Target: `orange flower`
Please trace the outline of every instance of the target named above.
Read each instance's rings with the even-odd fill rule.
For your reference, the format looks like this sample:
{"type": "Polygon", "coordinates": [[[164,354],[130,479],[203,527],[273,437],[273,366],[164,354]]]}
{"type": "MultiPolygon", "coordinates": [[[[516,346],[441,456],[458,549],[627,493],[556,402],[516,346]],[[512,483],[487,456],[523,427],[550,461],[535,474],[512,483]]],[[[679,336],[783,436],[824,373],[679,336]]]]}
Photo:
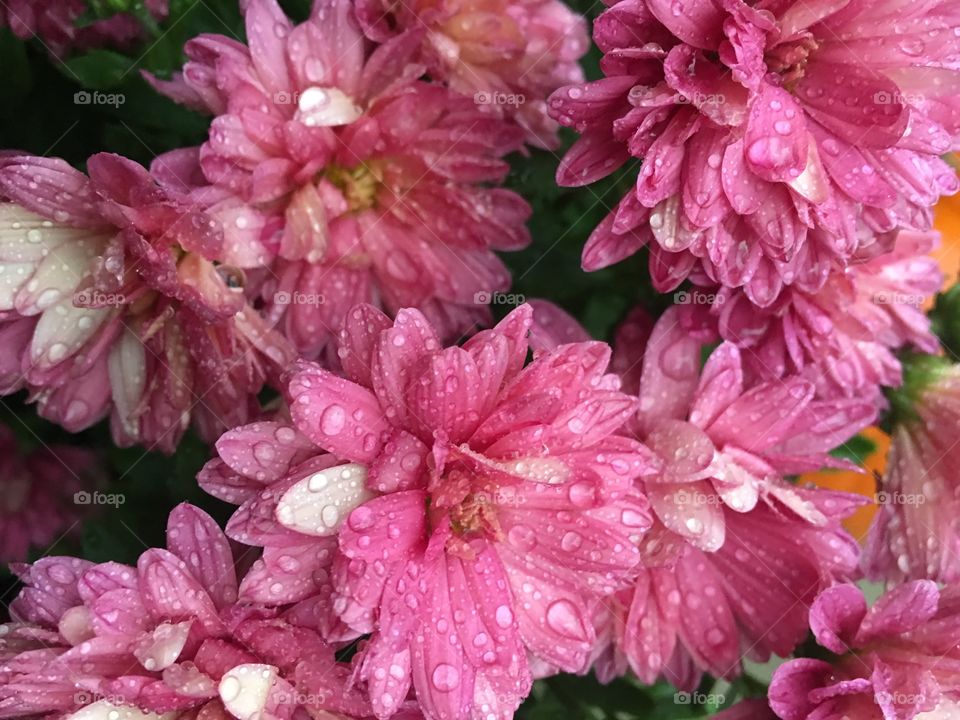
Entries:
{"type": "Polygon", "coordinates": [[[864,459],[864,473],[850,470],[824,470],[800,476],[800,483],[810,483],[823,488],[860,494],[871,499],[871,504],[861,508],[843,522],[847,530],[859,540],[863,541],[877,509],[876,500],[876,478],[884,473],[891,438],[876,426],[863,431],[862,435],[873,443],[875,447],[872,453],[864,459]]]}

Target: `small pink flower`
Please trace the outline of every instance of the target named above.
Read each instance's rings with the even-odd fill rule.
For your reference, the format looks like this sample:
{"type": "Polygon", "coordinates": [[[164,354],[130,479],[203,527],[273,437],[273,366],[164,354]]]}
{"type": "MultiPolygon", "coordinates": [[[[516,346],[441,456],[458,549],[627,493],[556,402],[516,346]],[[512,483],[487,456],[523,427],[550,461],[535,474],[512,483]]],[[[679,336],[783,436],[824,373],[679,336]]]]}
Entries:
{"type": "Polygon", "coordinates": [[[591,617],[601,601],[628,583],[639,556],[636,544],[651,522],[645,499],[632,487],[635,478],[652,470],[648,451],[638,442],[614,434],[635,410],[635,401],[617,390],[618,379],[605,373],[610,350],[600,342],[578,342],[539,354],[524,368],[532,310],[523,305],[494,328],[477,334],[462,347],[443,348],[438,334],[420,312],[403,309],[394,322],[367,305],[350,311],[338,351],[346,380],[305,362],[293,373],[288,392],[293,427],[263,423],[225,435],[217,445],[221,458],[207,466],[200,481],[217,496],[244,503],[229,524],[233,537],[265,547],[263,561],[247,591],[252,598],[274,593],[288,603],[313,592],[318,613],[329,607],[341,638],[370,633],[355,662],[379,718],[391,716],[412,685],[428,719],[468,719],[479,709],[497,718],[509,718],[531,687],[527,658],[567,671],[584,671],[591,659],[595,638],[591,617]],[[320,570],[332,560],[329,578],[320,570]],[[331,455],[310,449],[307,440],[331,455]]]}
{"type": "Polygon", "coordinates": [[[24,562],[31,548],[46,550],[57,541],[79,528],[79,522],[86,509],[82,503],[82,494],[95,488],[99,480],[100,472],[95,454],[82,448],[61,445],[45,446],[28,453],[21,450],[14,435],[8,427],[0,425],[0,562],[24,562]]]}
{"type": "Polygon", "coordinates": [[[243,274],[221,264],[223,237],[211,219],[178,197],[159,189],[141,166],[117,156],[99,153],[88,160],[89,179],[60,160],[12,155],[0,160],[0,193],[12,202],[0,203],[0,267],[5,268],[0,306],[0,388],[5,394],[27,387],[43,415],[75,433],[109,414],[115,441],[121,445],[141,443],[172,451],[192,418],[206,437],[247,420],[258,407],[255,393],[292,358],[292,350],[247,304],[242,291],[243,274]]]}
{"type": "MultiPolygon", "coordinates": [[[[8,27],[20,39],[26,40],[36,37],[53,55],[62,56],[74,51],[106,47],[128,48],[144,36],[142,24],[130,13],[120,13],[80,26],[79,21],[81,16],[89,11],[89,6],[82,0],[7,0],[0,8],[0,27],[8,27]]],[[[168,0],[146,0],[145,7],[156,20],[166,19],[168,11],[168,0]]]]}
{"type": "Polygon", "coordinates": [[[578,63],[589,47],[585,19],[557,0],[445,0],[440,3],[422,0],[406,4],[389,3],[382,0],[360,0],[357,5],[358,18],[368,36],[376,41],[385,41],[400,31],[424,30],[419,57],[433,79],[443,81],[456,91],[473,98],[475,102],[494,114],[510,117],[524,129],[527,143],[543,148],[558,147],[557,124],[547,115],[547,95],[562,85],[583,82],[583,73],[578,63]]]}
{"type": "Polygon", "coordinates": [[[959,188],[955,172],[939,157],[957,146],[960,116],[953,78],[960,45],[960,22],[943,0],[909,13],[903,3],[786,2],[758,7],[740,0],[678,4],[670,0],[619,0],[595,21],[594,38],[604,55],[601,64],[606,78],[557,90],[550,100],[552,116],[582,133],[557,170],[560,185],[585,185],[613,172],[633,157],[643,159],[635,187],[597,228],[584,248],[583,268],[593,270],[615,263],[649,244],[651,274],[659,291],[670,291],[691,274],[702,274],[721,286],[742,287],[750,301],[764,308],[774,302],[786,285],[815,293],[833,267],[846,265],[856,253],[898,227],[929,230],[934,202],[959,188]]]}
{"type": "Polygon", "coordinates": [[[960,366],[936,357],[913,357],[907,366],[904,388],[893,395],[895,422],[887,469],[879,488],[879,509],[871,529],[864,560],[868,575],[892,582],[927,578],[945,583],[960,582],[960,527],[957,520],[960,513],[960,449],[954,431],[960,424],[960,366]]]}
{"type": "Polygon", "coordinates": [[[703,672],[727,679],[740,673],[743,646],[757,659],[789,655],[806,632],[806,610],[818,590],[856,574],[860,549],[839,523],[858,505],[854,497],[794,487],[783,476],[834,464],[827,452],[871,422],[877,411],[870,402],[855,400],[816,401],[812,382],[796,377],[746,386],[739,349],[727,342],[714,349],[701,369],[701,344],[679,325],[680,309],[675,307],[663,314],[650,333],[646,316],[634,312],[618,334],[617,363],[630,390],[639,382],[640,410],[628,427],[659,457],[660,471],[639,481],[654,510],[655,526],[641,544],[645,567],[634,587],[619,594],[609,617],[598,622],[609,629],[599,660],[606,678],[621,673],[628,664],[641,679],[652,684],[661,674],[680,687],[695,689],[703,672]]]}
{"type": "Polygon", "coordinates": [[[172,186],[187,190],[225,227],[225,260],[241,268],[268,268],[255,274],[270,316],[301,351],[317,356],[341,328],[346,311],[358,302],[377,302],[393,313],[402,307],[420,307],[446,335],[454,338],[489,317],[484,297],[507,288],[510,274],[491,250],[519,249],[530,240],[524,224],[531,210],[517,194],[498,187],[509,169],[502,156],[522,143],[522,133],[449,89],[417,79],[424,68],[412,62],[421,45],[421,33],[411,29],[373,48],[365,39],[348,0],[317,0],[311,18],[295,27],[273,0],[250,0],[245,11],[249,47],[222,36],[205,35],[188,42],[185,71],[172,82],[153,81],[158,88],[174,98],[216,114],[208,141],[198,150],[179,150],[157,159],[153,170],[172,186]]]}
{"type": "Polygon", "coordinates": [[[335,663],[333,651],[315,632],[264,606],[236,604],[237,584],[234,561],[228,541],[210,517],[185,503],[172,511],[167,527],[168,549],[149,549],[133,568],[111,562],[97,565],[76,558],[52,557],[15,569],[27,586],[10,607],[14,622],[4,626],[0,646],[0,717],[61,716],[65,713],[96,720],[120,717],[142,720],[194,711],[200,716],[246,720],[267,717],[289,720],[301,711],[345,713],[336,717],[370,717],[370,705],[349,683],[349,669],[335,663]]]}
{"type": "Polygon", "coordinates": [[[684,308],[684,326],[717,334],[741,348],[748,375],[759,380],[770,380],[799,372],[816,383],[819,397],[879,395],[880,386],[894,387],[901,384],[901,365],[893,352],[905,346],[931,353],[939,347],[923,305],[941,288],[942,274],[931,252],[939,242],[938,234],[902,231],[888,252],[851,261],[847,268],[830,273],[823,287],[811,293],[795,287],[787,289],[767,308],[757,308],[741,290],[728,288],[698,291],[713,304],[690,304],[684,308]]]}
{"type": "Polygon", "coordinates": [[[640,409],[633,428],[641,440],[662,460],[663,469],[656,479],[647,481],[647,493],[656,516],[672,532],[707,553],[721,548],[725,537],[724,507],[742,514],[762,503],[787,511],[818,525],[825,522],[824,516],[801,497],[782,477],[837,464],[828,452],[874,421],[877,409],[870,401],[855,399],[816,400],[812,381],[796,376],[747,386],[740,350],[730,343],[723,343],[711,353],[701,371],[700,364],[701,344],[679,324],[680,309],[674,306],[660,317],[645,348],[625,347],[623,354],[643,353],[639,391],[640,409]]]}
{"type": "Polygon", "coordinates": [[[862,591],[852,585],[839,585],[823,591],[811,608],[810,625],[820,645],[838,656],[828,660],[805,658],[792,660],[776,670],[769,691],[770,706],[781,720],[849,717],[858,720],[888,720],[895,718],[909,720],[946,720],[960,713],[960,693],[955,666],[959,659],[956,639],[960,630],[959,597],[956,586],[939,590],[932,581],[915,581],[898,587],[885,594],[868,610],[862,591]]]}

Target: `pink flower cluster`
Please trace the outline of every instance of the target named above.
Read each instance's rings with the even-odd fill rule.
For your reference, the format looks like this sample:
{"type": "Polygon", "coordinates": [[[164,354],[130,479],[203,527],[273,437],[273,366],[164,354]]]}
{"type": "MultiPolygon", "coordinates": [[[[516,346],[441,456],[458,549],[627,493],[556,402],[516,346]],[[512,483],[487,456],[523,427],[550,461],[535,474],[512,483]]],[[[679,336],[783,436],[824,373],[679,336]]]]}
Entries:
{"type": "MultiPolygon", "coordinates": [[[[158,156],[149,169],[114,154],[95,154],[82,173],[60,160],[0,150],[0,395],[25,391],[41,415],[76,433],[108,418],[114,443],[173,452],[189,426],[217,449],[196,480],[211,495],[236,507],[224,530],[200,508],[181,503],[168,516],[167,549],[147,549],[134,567],[57,556],[12,566],[23,586],[0,633],[0,718],[91,720],[509,720],[540,678],[563,672],[699,688],[705,675],[732,681],[752,662],[793,655],[810,632],[832,656],[792,659],[776,670],[767,699],[752,698],[720,715],[731,720],[940,720],[960,715],[960,523],[960,367],[943,356],[924,307],[941,286],[930,207],[960,185],[941,154],[960,148],[960,12],[955,1],[615,0],[593,24],[604,78],[586,84],[577,62],[586,50],[585,20],[557,0],[315,0],[308,19],[295,25],[275,0],[243,1],[246,42],[205,34],[188,41],[182,73],[148,81],[167,97],[213,116],[205,142],[158,156]],[[492,326],[489,297],[511,286],[498,252],[525,248],[530,206],[505,183],[509,153],[556,148],[558,123],[581,133],[559,166],[559,184],[586,185],[639,159],[634,186],[589,237],[581,262],[593,271],[647,248],[652,286],[674,300],[656,319],[635,307],[617,329],[613,349],[545,300],[521,305],[492,326]],[[858,467],[831,452],[882,418],[892,426],[893,444],[866,550],[843,527],[866,498],[795,482],[803,472],[858,467]],[[866,576],[891,586],[870,610],[856,584],[866,576]]],[[[75,478],[95,465],[89,453],[67,448],[21,456],[1,431],[0,557],[23,561],[29,546],[49,544],[76,519],[75,478]]],[[[50,41],[53,52],[128,39],[127,15],[76,30],[80,4],[9,1],[0,22],[50,41]]],[[[166,3],[145,4],[160,18],[166,3]]]]}
{"type": "MultiPolygon", "coordinates": [[[[120,13],[83,25],[79,23],[81,16],[89,10],[87,3],[82,0],[6,0],[0,8],[0,27],[7,27],[18,37],[25,40],[36,37],[52,55],[63,56],[73,51],[97,48],[104,46],[123,48],[129,47],[142,38],[144,31],[140,21],[130,13],[120,13]]],[[[168,0],[146,0],[144,4],[147,12],[157,20],[166,18],[169,8],[168,0]]]]}

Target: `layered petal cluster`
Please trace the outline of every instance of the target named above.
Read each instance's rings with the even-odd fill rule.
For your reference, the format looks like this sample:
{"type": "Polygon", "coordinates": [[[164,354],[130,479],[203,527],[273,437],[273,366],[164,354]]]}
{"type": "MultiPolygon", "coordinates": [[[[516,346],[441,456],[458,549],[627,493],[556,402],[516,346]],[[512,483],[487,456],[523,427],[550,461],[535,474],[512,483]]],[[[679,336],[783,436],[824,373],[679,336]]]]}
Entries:
{"type": "Polygon", "coordinates": [[[905,387],[892,397],[897,416],[886,472],[881,480],[878,496],[880,507],[872,525],[864,560],[869,576],[895,582],[927,578],[946,583],[960,582],[960,527],[957,520],[960,509],[960,447],[957,443],[955,430],[960,424],[960,366],[939,358],[928,356],[911,359],[907,366],[905,387]]]}
{"type": "Polygon", "coordinates": [[[497,187],[509,169],[502,156],[522,143],[522,132],[449,88],[417,79],[425,68],[415,60],[423,41],[420,30],[410,30],[374,47],[365,39],[349,0],[316,0],[310,19],[295,27],[273,0],[250,0],[245,11],[249,47],[222,36],[203,35],[187,43],[188,64],[173,82],[154,81],[158,88],[174,98],[215,114],[208,141],[198,150],[180,150],[156,159],[153,171],[171,185],[187,190],[224,226],[227,261],[242,268],[262,268],[260,291],[270,314],[302,352],[317,355],[341,327],[346,311],[358,302],[375,302],[392,313],[402,307],[418,307],[453,338],[488,316],[485,297],[508,286],[510,276],[492,250],[518,249],[530,241],[524,223],[531,210],[516,193],[497,187]]]}
{"type": "Polygon", "coordinates": [[[134,568],[112,562],[96,565],[83,560],[61,557],[47,557],[32,565],[14,567],[26,586],[11,606],[12,622],[0,627],[0,717],[69,717],[78,720],[154,720],[187,717],[288,720],[304,710],[316,717],[370,717],[369,705],[358,692],[347,687],[348,669],[335,663],[333,651],[314,631],[297,625],[275,610],[250,604],[237,605],[237,572],[228,541],[212,519],[197,508],[181,504],[171,513],[167,527],[168,549],[147,549],[134,568]]]}
{"type": "Polygon", "coordinates": [[[931,253],[939,244],[938,234],[903,231],[898,234],[890,251],[862,259],[854,258],[846,268],[831,273],[823,287],[812,293],[790,287],[768,308],[757,308],[741,289],[714,286],[688,296],[707,299],[710,304],[693,302],[684,307],[684,324],[694,332],[720,336],[741,348],[746,368],[751,378],[771,380],[798,373],[815,382],[819,397],[879,395],[880,388],[901,385],[902,367],[894,352],[906,346],[925,352],[936,352],[939,345],[923,308],[941,287],[942,273],[931,253]]]}
{"type": "MultiPolygon", "coordinates": [[[[828,452],[874,421],[877,409],[868,399],[817,399],[813,382],[795,375],[781,380],[748,384],[739,349],[731,343],[723,343],[712,352],[701,370],[701,343],[680,325],[680,310],[675,307],[662,314],[643,350],[639,389],[640,407],[633,430],[663,463],[658,477],[647,481],[647,493],[656,516],[670,532],[708,553],[719,549],[725,541],[724,508],[743,514],[762,504],[782,508],[819,525],[825,520],[822,515],[801,498],[796,488],[782,479],[786,476],[839,464],[828,452]]],[[[623,354],[635,353],[638,348],[628,347],[623,354]]]]}
{"type": "MultiPolygon", "coordinates": [[[[607,641],[598,656],[598,669],[604,678],[621,674],[628,664],[641,679],[651,684],[662,674],[679,687],[695,689],[703,672],[729,678],[739,674],[743,654],[765,661],[773,654],[787,656],[806,634],[807,609],[820,589],[856,575],[860,549],[840,524],[861,502],[851,496],[796,487],[783,480],[785,475],[834,464],[827,453],[873,420],[875,409],[865,400],[816,401],[812,383],[799,377],[746,387],[739,350],[728,342],[717,347],[700,370],[700,343],[682,329],[676,308],[667,311],[654,327],[645,348],[631,343],[615,363],[630,383],[632,364],[640,364],[640,411],[632,428],[658,457],[661,471],[640,481],[655,515],[655,525],[641,546],[645,568],[634,587],[619,594],[610,614],[599,619],[607,641]],[[628,361],[640,349],[643,360],[628,361]]],[[[632,317],[620,337],[642,334],[646,325],[642,318],[632,317]]]]}
{"type": "Polygon", "coordinates": [[[617,262],[649,243],[651,273],[659,291],[669,291],[694,272],[726,287],[740,287],[753,304],[766,308],[787,285],[815,293],[834,266],[842,265],[898,227],[929,230],[934,202],[959,188],[955,173],[939,156],[958,146],[960,119],[957,74],[960,70],[960,16],[949,0],[914,5],[903,0],[887,3],[858,0],[787,1],[757,5],[738,0],[675,2],[671,0],[620,0],[598,17],[593,34],[603,54],[604,79],[558,90],[550,99],[552,116],[583,134],[561,163],[557,180],[564,185],[584,185],[609,174],[634,157],[643,159],[635,186],[595,231],[584,250],[583,267],[589,271],[617,262]]]}
{"type": "Polygon", "coordinates": [[[401,4],[375,0],[361,0],[357,4],[357,15],[368,37],[381,42],[407,30],[421,31],[423,38],[419,56],[431,78],[444,82],[456,91],[473,98],[475,102],[496,115],[510,117],[523,128],[527,142],[542,149],[558,147],[557,125],[547,112],[547,96],[561,86],[585,81],[578,62],[588,49],[589,43],[585,19],[558,0],[444,0],[440,2],[425,0],[401,4]]]}
{"type": "Polygon", "coordinates": [[[88,160],[89,178],[60,160],[25,156],[0,158],[0,194],[10,202],[0,202],[0,390],[4,395],[27,387],[41,414],[75,433],[109,414],[114,440],[121,445],[141,443],[171,451],[192,419],[204,437],[214,437],[260,411],[255,398],[266,380],[292,360],[293,349],[250,308],[243,294],[243,273],[221,263],[223,238],[215,222],[179,197],[161,190],[141,166],[117,156],[99,153],[88,160]]]}
{"type": "Polygon", "coordinates": [[[0,425],[0,526],[0,562],[4,563],[25,561],[31,548],[46,549],[76,528],[85,511],[84,496],[97,487],[101,474],[96,454],[83,448],[63,445],[45,446],[30,452],[21,451],[13,432],[6,426],[0,425]]]}
{"type": "Polygon", "coordinates": [[[537,354],[525,368],[532,309],[522,305],[491,330],[478,333],[462,347],[443,347],[437,331],[418,310],[402,310],[394,322],[368,305],[350,311],[338,352],[347,378],[339,377],[305,362],[293,374],[287,394],[293,428],[280,423],[262,423],[227,434],[218,444],[220,459],[209,464],[200,478],[204,486],[225,499],[244,502],[228,526],[234,538],[266,547],[254,581],[240,589],[252,597],[275,596],[289,603],[314,593],[313,610],[340,640],[369,634],[353,662],[379,718],[390,717],[412,688],[428,719],[509,718],[530,689],[529,658],[563,671],[587,670],[596,638],[591,618],[603,601],[631,581],[639,555],[637,543],[652,522],[645,498],[634,488],[635,479],[656,469],[649,452],[638,442],[615,434],[636,409],[636,400],[618,391],[619,379],[605,373],[611,351],[601,342],[578,342],[537,354]]]}
{"type": "MultiPolygon", "coordinates": [[[[144,37],[144,29],[140,21],[131,13],[120,13],[89,23],[80,24],[81,16],[89,12],[89,5],[82,0],[7,0],[0,9],[0,27],[7,27],[20,39],[26,40],[36,37],[53,55],[62,56],[74,51],[106,47],[126,48],[144,37]]],[[[169,11],[168,0],[144,0],[145,10],[157,20],[165,19],[169,11]]]]}
{"type": "Polygon", "coordinates": [[[955,586],[939,589],[932,581],[914,581],[897,587],[880,597],[869,610],[862,591],[854,585],[838,585],[822,592],[811,609],[810,624],[819,644],[836,655],[825,660],[809,658],[795,659],[776,669],[769,691],[769,705],[781,720],[848,717],[860,720],[944,720],[960,714],[960,675],[956,669],[960,658],[957,638],[960,631],[960,594],[955,586]]]}

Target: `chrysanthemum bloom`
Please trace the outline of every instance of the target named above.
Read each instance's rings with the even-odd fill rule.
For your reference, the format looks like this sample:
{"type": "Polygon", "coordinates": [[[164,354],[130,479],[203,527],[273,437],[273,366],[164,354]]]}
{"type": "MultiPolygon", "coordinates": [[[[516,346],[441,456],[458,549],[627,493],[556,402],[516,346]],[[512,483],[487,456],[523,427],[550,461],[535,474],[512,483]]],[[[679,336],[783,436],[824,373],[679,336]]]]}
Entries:
{"type": "Polygon", "coordinates": [[[170,96],[215,114],[209,139],[199,150],[178,150],[155,161],[154,172],[172,184],[193,188],[193,197],[225,225],[227,261],[244,269],[273,263],[261,289],[272,317],[282,318],[284,331],[301,350],[314,355],[339,331],[346,311],[358,302],[375,302],[393,312],[402,307],[419,307],[453,339],[486,317],[490,293],[506,289],[510,275],[491,249],[519,249],[530,240],[524,225],[530,209],[516,193],[494,187],[509,170],[502,156],[523,141],[519,129],[482,112],[472,99],[418,79],[423,65],[411,64],[422,39],[417,31],[406,32],[371,50],[360,29],[349,0],[317,0],[311,18],[295,28],[273,0],[251,0],[245,11],[249,48],[222,36],[202,36],[189,42],[184,73],[172,82],[154,82],[170,96]]]}
{"type": "MultiPolygon", "coordinates": [[[[826,454],[871,421],[876,412],[868,401],[817,401],[810,381],[795,377],[745,388],[739,350],[728,342],[717,347],[700,370],[700,344],[679,326],[677,308],[667,311],[656,324],[647,346],[618,348],[618,366],[626,378],[636,378],[628,358],[642,356],[639,378],[640,413],[631,427],[659,458],[663,467],[658,475],[642,480],[657,522],[642,546],[645,568],[632,590],[619,594],[611,606],[613,629],[608,641],[614,646],[599,659],[606,678],[623,671],[627,662],[640,678],[652,684],[661,673],[680,687],[695,688],[702,672],[729,678],[739,673],[742,651],[760,659],[789,654],[806,633],[806,611],[819,589],[856,573],[860,549],[839,522],[857,507],[856,497],[795,487],[782,476],[836,463],[826,454]]],[[[630,326],[643,333],[643,320],[633,315],[630,326]]]]}
{"type": "Polygon", "coordinates": [[[847,717],[858,720],[948,720],[960,714],[960,685],[956,668],[960,658],[960,594],[954,585],[940,590],[932,581],[914,581],[891,590],[868,608],[862,592],[854,585],[839,585],[825,590],[811,607],[810,624],[819,644],[839,657],[828,660],[805,658],[790,661],[776,670],[768,694],[771,709],[783,720],[847,717]]]}
{"type": "Polygon", "coordinates": [[[446,0],[439,2],[420,0],[410,3],[391,3],[384,0],[360,0],[357,4],[357,16],[368,37],[383,42],[400,32],[411,30],[422,31],[422,44],[418,58],[424,63],[431,78],[445,82],[456,91],[471,97],[490,112],[514,119],[525,131],[526,141],[538,147],[553,148],[558,146],[557,123],[548,116],[546,101],[551,92],[564,85],[584,82],[583,72],[578,62],[590,46],[585,19],[559,0],[446,0]]]}
{"type": "Polygon", "coordinates": [[[214,262],[221,257],[223,237],[212,220],[181,199],[160,190],[142,167],[118,156],[99,153],[88,161],[89,179],[60,160],[22,156],[0,158],[0,193],[12,202],[0,203],[0,392],[9,393],[27,387],[41,414],[75,432],[110,414],[114,440],[121,445],[141,443],[172,451],[192,418],[203,436],[215,437],[225,429],[249,420],[263,382],[292,359],[292,350],[245,302],[240,271],[214,262]]]}
{"type": "Polygon", "coordinates": [[[946,583],[960,582],[960,447],[957,443],[956,430],[960,425],[960,366],[934,356],[914,356],[907,361],[904,387],[892,395],[895,422],[887,468],[878,493],[879,509],[870,532],[865,558],[868,575],[890,581],[927,578],[946,583]]]}
{"type": "Polygon", "coordinates": [[[248,604],[236,605],[237,579],[229,542],[211,518],[197,508],[185,504],[173,509],[167,527],[168,550],[150,549],[141,556],[135,568],[109,562],[97,566],[79,559],[53,557],[15,568],[27,586],[10,607],[14,622],[0,627],[0,717],[62,716],[100,720],[190,717],[285,718],[306,710],[318,717],[370,717],[370,705],[357,690],[347,688],[349,668],[335,664],[333,651],[314,631],[291,623],[274,609],[248,604]],[[325,710],[345,715],[324,715],[325,710]]]}
{"type": "Polygon", "coordinates": [[[30,548],[44,550],[77,527],[84,511],[83,496],[73,495],[94,490],[100,474],[95,454],[83,448],[60,445],[39,448],[30,452],[21,451],[14,435],[8,427],[0,425],[0,562],[26,561],[30,548]]]}
{"type": "Polygon", "coordinates": [[[558,169],[558,183],[581,186],[611,173],[632,157],[644,159],[635,187],[595,231],[584,250],[583,266],[590,271],[614,263],[651,243],[651,272],[660,291],[673,289],[694,270],[725,286],[742,287],[751,301],[763,307],[773,302],[786,284],[813,293],[834,265],[843,265],[868,242],[888,242],[881,234],[898,227],[929,230],[935,200],[958,189],[956,174],[939,156],[957,146],[960,117],[955,79],[960,48],[960,21],[947,0],[937,0],[919,8],[871,2],[785,2],[758,7],[739,0],[679,3],[666,0],[620,0],[596,20],[593,36],[604,54],[605,79],[557,90],[550,100],[552,116],[583,133],[558,169]]]}
{"type": "Polygon", "coordinates": [[[935,352],[938,346],[923,306],[941,288],[942,274],[935,259],[930,254],[940,241],[937,233],[900,232],[891,251],[863,259],[854,258],[847,267],[830,273],[824,286],[815,292],[806,292],[797,287],[786,289],[770,307],[758,309],[741,289],[716,287],[693,291],[688,297],[708,300],[709,304],[691,302],[683,308],[685,327],[718,335],[741,348],[747,375],[758,380],[772,380],[791,374],[802,374],[816,383],[819,396],[879,396],[880,387],[900,386],[902,372],[895,351],[905,346],[926,352],[935,352]]]}
{"type": "Polygon", "coordinates": [[[639,555],[636,544],[651,522],[645,499],[632,488],[635,478],[652,470],[649,453],[640,443],[613,434],[636,409],[635,400],[619,392],[616,377],[605,374],[610,348],[597,342],[573,343],[539,355],[524,369],[532,309],[522,305],[493,329],[476,334],[465,346],[444,348],[436,331],[419,311],[403,309],[394,322],[368,305],[350,311],[338,351],[347,380],[304,362],[293,375],[288,392],[292,422],[301,434],[345,465],[319,453],[309,457],[293,429],[266,425],[226,437],[217,447],[227,467],[215,460],[203,483],[218,483],[221,496],[248,497],[230,524],[236,538],[266,546],[257,592],[298,593],[318,583],[315,556],[332,553],[332,611],[355,635],[371,634],[354,661],[379,717],[389,717],[412,685],[427,717],[444,720],[479,717],[509,718],[531,687],[526,654],[566,671],[583,671],[595,644],[591,616],[598,603],[629,581],[639,555]]]}
{"type": "MultiPolygon", "coordinates": [[[[126,48],[144,36],[143,27],[139,20],[129,13],[120,13],[80,26],[79,18],[90,10],[85,0],[5,0],[0,9],[0,27],[8,27],[17,37],[26,40],[36,36],[53,55],[62,56],[72,51],[104,47],[126,48]]],[[[168,14],[168,0],[145,0],[145,9],[157,20],[163,20],[168,14]]]]}

